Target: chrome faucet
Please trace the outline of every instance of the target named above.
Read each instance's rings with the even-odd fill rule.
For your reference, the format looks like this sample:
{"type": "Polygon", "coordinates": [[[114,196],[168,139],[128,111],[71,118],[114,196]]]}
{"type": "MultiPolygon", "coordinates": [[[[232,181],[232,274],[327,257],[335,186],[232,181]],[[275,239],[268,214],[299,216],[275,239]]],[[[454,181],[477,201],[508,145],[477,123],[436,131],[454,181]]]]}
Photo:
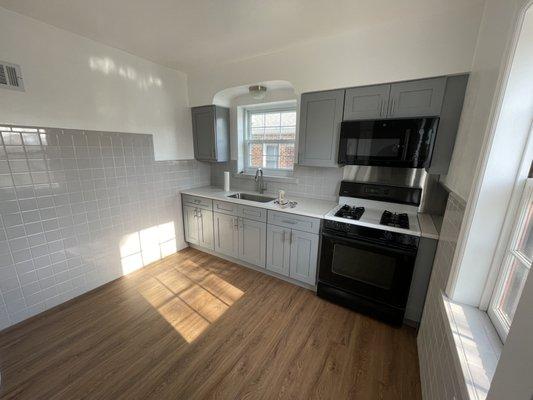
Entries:
{"type": "Polygon", "coordinates": [[[261,194],[265,191],[266,187],[265,183],[264,185],[263,170],[260,168],[258,168],[256,172],[254,180],[255,180],[257,189],[260,194],[261,194]]]}

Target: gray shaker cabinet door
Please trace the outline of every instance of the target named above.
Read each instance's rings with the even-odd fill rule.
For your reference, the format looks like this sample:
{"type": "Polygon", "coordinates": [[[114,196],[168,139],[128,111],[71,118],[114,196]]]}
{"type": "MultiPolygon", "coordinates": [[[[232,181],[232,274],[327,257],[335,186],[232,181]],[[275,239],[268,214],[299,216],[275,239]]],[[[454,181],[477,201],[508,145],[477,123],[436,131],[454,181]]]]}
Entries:
{"type": "Polygon", "coordinates": [[[417,117],[424,116],[438,116],[441,110],[446,82],[446,77],[438,77],[440,78],[425,79],[391,84],[391,88],[388,114],[389,118],[417,117]]]}
{"type": "Polygon", "coordinates": [[[311,93],[304,93],[301,98],[300,124],[299,131],[299,154],[298,163],[301,165],[331,167],[337,167],[338,145],[344,105],[344,90],[334,90],[330,91],[311,93]]]}
{"type": "Polygon", "coordinates": [[[316,282],[316,277],[318,250],[319,236],[314,234],[292,230],[290,239],[291,245],[290,268],[290,277],[313,286],[316,282]]]}
{"type": "Polygon", "coordinates": [[[272,225],[267,225],[267,245],[266,268],[269,270],[285,276],[289,276],[289,268],[291,248],[289,240],[290,240],[291,229],[272,225]]]}
{"type": "Polygon", "coordinates": [[[344,120],[375,119],[386,118],[388,106],[390,90],[391,85],[387,84],[385,85],[381,85],[361,87],[349,89],[346,90],[343,121],[344,120]]]}
{"type": "Polygon", "coordinates": [[[198,219],[199,225],[199,245],[208,248],[212,250],[214,249],[214,244],[213,221],[213,212],[210,210],[199,209],[198,212],[199,217],[198,219]]]}
{"type": "Polygon", "coordinates": [[[184,224],[185,238],[186,242],[194,244],[199,244],[199,230],[198,217],[199,213],[198,212],[198,208],[189,206],[184,206],[183,209],[184,224]]]}
{"type": "Polygon", "coordinates": [[[265,267],[266,255],[266,223],[240,218],[239,219],[239,257],[240,259],[256,266],[265,267]]]}
{"type": "Polygon", "coordinates": [[[213,213],[214,223],[214,237],[215,239],[214,250],[222,254],[237,258],[239,254],[239,249],[238,245],[239,240],[238,236],[238,217],[219,213],[213,213]]]}
{"type": "Polygon", "coordinates": [[[197,107],[192,109],[192,119],[194,139],[195,158],[198,160],[211,161],[216,159],[215,146],[215,106],[204,106],[202,107],[197,107]]]}

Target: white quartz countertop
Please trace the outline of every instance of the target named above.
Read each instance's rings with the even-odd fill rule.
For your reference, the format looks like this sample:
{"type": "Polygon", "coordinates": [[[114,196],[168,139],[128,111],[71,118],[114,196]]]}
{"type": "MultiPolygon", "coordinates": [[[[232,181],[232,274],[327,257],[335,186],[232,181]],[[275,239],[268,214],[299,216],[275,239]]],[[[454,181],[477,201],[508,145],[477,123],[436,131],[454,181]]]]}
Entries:
{"type": "Polygon", "coordinates": [[[424,237],[437,240],[439,239],[439,233],[435,226],[432,218],[430,214],[424,213],[419,213],[418,216],[419,225],[420,225],[421,236],[424,237]]]}
{"type": "MultiPolygon", "coordinates": [[[[262,203],[258,202],[227,197],[235,193],[247,193],[256,195],[259,193],[247,191],[233,191],[225,192],[221,187],[205,186],[207,187],[194,188],[181,191],[182,194],[186,194],[201,197],[235,203],[261,208],[295,214],[323,219],[327,213],[339,204],[335,202],[294,196],[285,196],[288,200],[297,202],[296,207],[292,208],[289,207],[283,208],[273,202],[262,203]]],[[[439,239],[439,234],[429,214],[419,213],[418,218],[420,229],[420,236],[437,240],[439,239]]],[[[262,195],[276,198],[276,194],[266,193],[262,195]]]]}
{"type": "MultiPolygon", "coordinates": [[[[283,208],[273,202],[262,203],[258,202],[227,197],[235,193],[247,193],[257,195],[259,194],[255,192],[245,191],[235,191],[225,192],[222,188],[209,186],[207,187],[194,188],[181,191],[184,194],[207,198],[246,205],[261,208],[295,214],[317,218],[321,218],[332,209],[337,206],[336,202],[314,199],[286,195],[286,199],[290,201],[296,201],[297,205],[293,208],[288,207],[283,208]]],[[[275,194],[264,193],[263,196],[276,197],[275,194]]]]}

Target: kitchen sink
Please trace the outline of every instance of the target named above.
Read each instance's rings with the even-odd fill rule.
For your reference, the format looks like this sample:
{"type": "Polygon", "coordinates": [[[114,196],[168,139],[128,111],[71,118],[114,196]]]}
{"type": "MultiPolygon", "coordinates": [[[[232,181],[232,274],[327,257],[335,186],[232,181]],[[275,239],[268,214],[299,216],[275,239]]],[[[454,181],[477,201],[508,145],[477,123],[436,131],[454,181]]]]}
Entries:
{"type": "Polygon", "coordinates": [[[228,195],[227,197],[245,200],[263,203],[266,203],[276,199],[274,197],[270,197],[259,195],[250,194],[244,193],[236,193],[232,195],[228,195]]]}

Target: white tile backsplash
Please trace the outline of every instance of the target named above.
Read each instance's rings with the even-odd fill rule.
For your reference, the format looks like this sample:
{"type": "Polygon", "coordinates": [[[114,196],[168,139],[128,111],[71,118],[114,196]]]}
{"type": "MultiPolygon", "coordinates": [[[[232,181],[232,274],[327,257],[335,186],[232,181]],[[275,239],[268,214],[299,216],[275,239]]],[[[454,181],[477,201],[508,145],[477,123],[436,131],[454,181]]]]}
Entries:
{"type": "Polygon", "coordinates": [[[61,303],[127,273],[131,268],[121,257],[120,249],[124,237],[131,234],[146,238],[151,235],[147,229],[156,226],[164,227],[165,237],[149,237],[149,250],[141,249],[138,255],[142,264],[157,256],[161,256],[184,246],[181,212],[178,193],[181,189],[210,185],[211,170],[209,165],[194,160],[174,161],[154,161],[152,136],[120,133],[38,128],[10,127],[2,130],[0,145],[0,330],[61,303]]]}
{"type": "MultiPolygon", "coordinates": [[[[292,176],[297,182],[292,181],[287,183],[268,181],[266,183],[268,193],[277,194],[278,190],[284,190],[288,196],[309,197],[324,200],[337,201],[341,181],[343,177],[343,168],[304,167],[304,166],[295,165],[292,176]]],[[[226,163],[220,163],[212,164],[211,169],[211,185],[223,187],[223,175],[224,171],[231,171],[232,174],[237,172],[236,161],[233,160],[226,163]]],[[[255,183],[253,179],[248,179],[238,178],[231,176],[231,190],[255,190],[255,183]]]]}

